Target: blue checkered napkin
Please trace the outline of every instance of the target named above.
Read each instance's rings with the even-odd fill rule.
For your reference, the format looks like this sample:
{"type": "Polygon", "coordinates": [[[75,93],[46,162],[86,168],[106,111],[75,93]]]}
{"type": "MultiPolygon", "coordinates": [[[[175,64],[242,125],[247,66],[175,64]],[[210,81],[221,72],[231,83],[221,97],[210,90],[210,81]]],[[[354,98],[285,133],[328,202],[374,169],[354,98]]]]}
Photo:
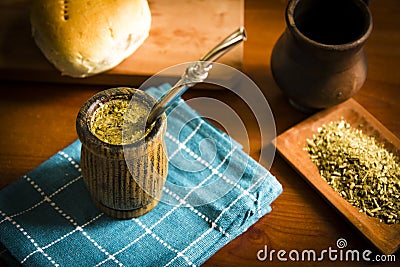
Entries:
{"type": "MultiPolygon", "coordinates": [[[[115,220],[101,213],[95,208],[83,183],[79,164],[81,143],[76,141],[9,186],[0,191],[0,252],[3,257],[13,256],[16,261],[25,265],[34,266],[187,266],[200,265],[219,249],[244,231],[271,210],[270,203],[282,192],[282,187],[270,173],[249,157],[240,149],[240,145],[205,121],[180,99],[168,115],[168,125],[165,139],[169,156],[169,172],[162,199],[154,210],[138,218],[130,220],[115,220]]],[[[170,88],[168,84],[156,88],[152,88],[148,91],[157,97],[170,88]]]]}

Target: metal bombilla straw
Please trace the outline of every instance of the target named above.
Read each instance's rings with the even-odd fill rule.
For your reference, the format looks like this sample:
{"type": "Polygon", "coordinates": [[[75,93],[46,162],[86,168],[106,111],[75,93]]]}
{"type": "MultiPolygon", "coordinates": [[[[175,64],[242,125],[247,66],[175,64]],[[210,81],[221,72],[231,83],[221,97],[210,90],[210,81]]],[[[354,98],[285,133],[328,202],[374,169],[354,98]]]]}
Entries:
{"type": "Polygon", "coordinates": [[[183,74],[178,82],[166,93],[162,97],[152,109],[149,114],[145,128],[149,129],[159,116],[170,107],[172,103],[188,89],[196,84],[204,81],[208,76],[209,71],[211,70],[214,62],[227,52],[247,38],[244,27],[240,27],[240,28],[228,36],[198,61],[188,67],[183,74]]]}

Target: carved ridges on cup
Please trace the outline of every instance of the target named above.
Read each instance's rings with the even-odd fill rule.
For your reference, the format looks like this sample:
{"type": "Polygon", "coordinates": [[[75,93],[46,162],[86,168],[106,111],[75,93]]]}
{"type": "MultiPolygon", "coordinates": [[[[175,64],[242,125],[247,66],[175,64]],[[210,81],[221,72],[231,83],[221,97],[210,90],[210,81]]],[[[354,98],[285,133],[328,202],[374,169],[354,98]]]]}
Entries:
{"type": "Polygon", "coordinates": [[[150,132],[142,139],[134,143],[125,145],[114,145],[103,142],[91,133],[88,127],[88,121],[91,117],[99,100],[103,102],[110,100],[116,97],[120,98],[122,94],[138,94],[142,101],[147,101],[152,105],[156,100],[143,92],[138,92],[134,89],[120,88],[114,88],[99,93],[85,103],[77,116],[77,133],[82,143],[81,156],[81,164],[83,179],[97,207],[106,214],[119,219],[126,219],[140,216],[148,212],[156,206],[161,196],[163,187],[168,171],[168,161],[165,146],[164,136],[167,122],[165,114],[159,118],[150,132]]]}
{"type": "Polygon", "coordinates": [[[88,150],[83,144],[81,156],[83,177],[86,185],[94,198],[103,205],[109,208],[128,212],[134,209],[139,209],[144,207],[154,200],[153,195],[158,199],[161,195],[162,189],[167,173],[167,157],[162,145],[157,145],[157,149],[152,149],[146,154],[142,154],[137,157],[132,156],[132,158],[125,161],[125,159],[109,159],[100,154],[96,154],[88,150]],[[129,169],[127,164],[132,165],[129,169]],[[133,171],[131,175],[130,169],[133,171]]]}

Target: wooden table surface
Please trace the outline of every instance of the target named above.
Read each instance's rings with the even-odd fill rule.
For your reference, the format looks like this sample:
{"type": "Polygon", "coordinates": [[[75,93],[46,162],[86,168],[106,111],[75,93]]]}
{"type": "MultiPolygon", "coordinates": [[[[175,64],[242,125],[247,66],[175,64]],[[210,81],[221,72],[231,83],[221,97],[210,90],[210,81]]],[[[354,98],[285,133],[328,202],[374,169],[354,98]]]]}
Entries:
{"type": "MultiPolygon", "coordinates": [[[[283,185],[284,190],[282,194],[272,205],[272,212],[262,218],[245,232],[220,250],[207,261],[203,266],[235,266],[296,265],[315,266],[317,262],[282,262],[275,257],[272,262],[257,260],[257,252],[267,245],[269,250],[301,251],[307,249],[312,249],[319,252],[330,247],[336,248],[336,241],[340,238],[346,239],[348,244],[347,248],[362,251],[369,249],[375,254],[380,254],[375,248],[309,186],[280,156],[276,154],[271,171],[283,185]]],[[[98,85],[46,84],[11,81],[0,81],[0,188],[7,186],[25,173],[31,170],[77,138],[75,130],[75,118],[80,107],[92,94],[108,87],[98,85]]],[[[369,71],[366,83],[354,98],[398,137],[400,137],[400,21],[398,17],[400,6],[397,0],[371,1],[370,6],[374,21],[374,28],[366,47],[369,63],[369,71]]],[[[261,1],[245,0],[245,26],[249,37],[244,49],[244,72],[251,77],[263,92],[269,103],[275,118],[277,135],[309,116],[292,108],[273,80],[270,69],[270,57],[273,46],[285,27],[284,12],[286,1],[280,0],[261,1]]],[[[222,91],[189,90],[183,97],[189,99],[198,96],[207,96],[226,101],[232,107],[239,110],[240,115],[247,116],[248,110],[240,108],[242,104],[222,91]]],[[[254,121],[248,120],[246,125],[250,138],[251,146],[250,155],[256,159],[259,155],[260,147],[258,127],[254,121]]],[[[344,262],[327,260],[322,265],[353,266],[365,266],[366,262],[344,262]]],[[[395,255],[398,264],[400,260],[399,250],[395,255]]],[[[367,265],[381,265],[377,262],[371,262],[367,265]]],[[[2,261],[0,266],[7,266],[2,261]]]]}

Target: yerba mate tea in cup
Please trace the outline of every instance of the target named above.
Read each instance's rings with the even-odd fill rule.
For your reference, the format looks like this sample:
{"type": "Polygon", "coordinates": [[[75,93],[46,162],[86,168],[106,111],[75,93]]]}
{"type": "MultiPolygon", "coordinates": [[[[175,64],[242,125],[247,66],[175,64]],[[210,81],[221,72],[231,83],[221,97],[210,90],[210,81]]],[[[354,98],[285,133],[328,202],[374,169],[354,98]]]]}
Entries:
{"type": "Polygon", "coordinates": [[[146,129],[146,123],[149,112],[156,102],[155,98],[140,90],[129,88],[113,88],[98,93],[85,102],[78,114],[76,124],[77,133],[82,143],[81,156],[81,165],[83,178],[94,202],[99,209],[106,214],[119,219],[127,219],[140,216],[150,211],[157,205],[162,193],[162,189],[168,172],[167,157],[165,149],[164,135],[166,130],[166,118],[165,114],[159,117],[150,129],[146,129]]]}
{"type": "Polygon", "coordinates": [[[100,105],[100,107],[96,109],[91,119],[90,125],[90,129],[93,134],[101,140],[109,144],[120,145],[128,144],[137,141],[145,136],[145,123],[149,110],[147,106],[140,102],[135,102],[130,105],[130,102],[124,99],[114,99],[100,105]],[[129,131],[131,126],[134,131],[129,136],[125,135],[125,139],[123,139],[123,132],[129,131]]]}

